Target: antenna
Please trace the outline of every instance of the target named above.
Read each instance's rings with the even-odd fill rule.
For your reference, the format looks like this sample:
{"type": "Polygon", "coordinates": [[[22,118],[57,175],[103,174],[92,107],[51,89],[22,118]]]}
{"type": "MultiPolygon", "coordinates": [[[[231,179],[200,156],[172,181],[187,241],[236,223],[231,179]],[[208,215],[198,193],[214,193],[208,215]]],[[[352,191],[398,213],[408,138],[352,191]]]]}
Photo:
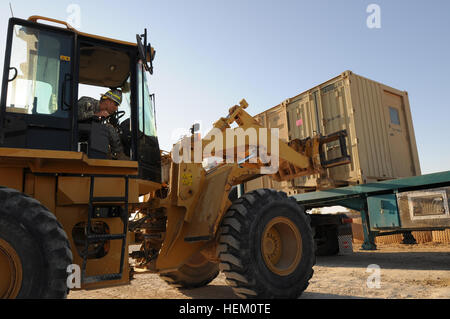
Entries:
{"type": "Polygon", "coordinates": [[[9,3],[10,11],[11,11],[11,15],[14,19],[14,16],[12,6],[10,1],[9,3]]]}

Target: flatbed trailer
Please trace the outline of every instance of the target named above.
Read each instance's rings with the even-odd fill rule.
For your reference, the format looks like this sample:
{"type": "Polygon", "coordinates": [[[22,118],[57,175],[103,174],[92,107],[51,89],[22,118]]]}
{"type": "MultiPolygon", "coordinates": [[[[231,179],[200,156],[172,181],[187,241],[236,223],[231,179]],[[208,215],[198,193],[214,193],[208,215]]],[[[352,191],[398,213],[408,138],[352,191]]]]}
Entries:
{"type": "Polygon", "coordinates": [[[364,237],[363,250],[376,250],[375,237],[400,233],[408,234],[412,231],[439,230],[450,228],[449,200],[450,196],[450,171],[436,173],[359,185],[301,194],[292,196],[299,204],[304,205],[306,209],[340,206],[357,211],[361,214],[364,237]]]}

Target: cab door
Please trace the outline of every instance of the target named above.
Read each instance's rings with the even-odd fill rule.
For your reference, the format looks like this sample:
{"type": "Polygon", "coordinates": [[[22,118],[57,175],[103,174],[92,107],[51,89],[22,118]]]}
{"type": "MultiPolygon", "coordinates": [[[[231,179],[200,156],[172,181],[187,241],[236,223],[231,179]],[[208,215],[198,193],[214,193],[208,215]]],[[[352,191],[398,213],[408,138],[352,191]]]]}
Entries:
{"type": "Polygon", "coordinates": [[[2,87],[2,93],[0,109],[0,147],[57,150],[73,150],[72,125],[73,84],[72,77],[74,33],[64,29],[13,18],[9,22],[7,42],[5,56],[5,66],[2,87]]]}

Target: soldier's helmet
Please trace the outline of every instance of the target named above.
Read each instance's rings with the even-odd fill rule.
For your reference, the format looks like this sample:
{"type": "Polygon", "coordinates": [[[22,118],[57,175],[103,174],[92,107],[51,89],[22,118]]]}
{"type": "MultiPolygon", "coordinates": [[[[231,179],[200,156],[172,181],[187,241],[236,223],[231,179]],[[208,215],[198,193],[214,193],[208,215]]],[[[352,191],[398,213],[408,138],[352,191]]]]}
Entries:
{"type": "Polygon", "coordinates": [[[113,90],[111,90],[106,93],[101,95],[102,97],[100,98],[105,99],[110,99],[112,100],[120,106],[122,102],[122,91],[115,89],[113,90]]]}

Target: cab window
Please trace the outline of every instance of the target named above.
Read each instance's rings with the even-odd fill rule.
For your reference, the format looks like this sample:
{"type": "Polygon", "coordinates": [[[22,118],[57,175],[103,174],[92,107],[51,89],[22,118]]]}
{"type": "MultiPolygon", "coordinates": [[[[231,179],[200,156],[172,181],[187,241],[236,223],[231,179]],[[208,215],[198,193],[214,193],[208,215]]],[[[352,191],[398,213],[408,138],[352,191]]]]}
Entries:
{"type": "MultiPolygon", "coordinates": [[[[17,25],[13,28],[13,37],[11,53],[10,71],[6,109],[7,112],[27,114],[39,114],[65,118],[69,116],[68,109],[64,110],[63,104],[64,93],[63,92],[65,77],[71,73],[71,62],[72,42],[70,37],[66,37],[54,32],[17,25]]],[[[68,89],[66,93],[71,93],[68,89]]]]}
{"type": "Polygon", "coordinates": [[[150,95],[148,84],[147,73],[144,69],[142,64],[140,61],[138,64],[138,74],[137,78],[138,82],[138,92],[139,118],[139,131],[144,133],[146,136],[153,137],[157,136],[156,128],[155,111],[153,101],[150,95]]]}

